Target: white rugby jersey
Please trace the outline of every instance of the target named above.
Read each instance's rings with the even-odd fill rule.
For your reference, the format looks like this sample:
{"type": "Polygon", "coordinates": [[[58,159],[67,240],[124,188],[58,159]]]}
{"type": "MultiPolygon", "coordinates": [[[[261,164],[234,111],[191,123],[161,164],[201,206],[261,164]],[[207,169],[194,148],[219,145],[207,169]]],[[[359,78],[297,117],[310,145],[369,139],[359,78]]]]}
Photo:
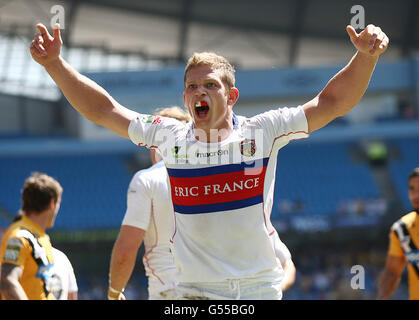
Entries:
{"type": "Polygon", "coordinates": [[[171,198],[175,215],[173,235],[170,240],[178,272],[177,280],[181,282],[208,282],[242,278],[281,277],[283,272],[278,266],[273,242],[271,238],[275,231],[270,221],[270,214],[272,208],[278,150],[292,140],[308,137],[308,124],[303,110],[300,106],[295,108],[282,108],[266,112],[250,118],[233,116],[234,129],[230,136],[219,143],[205,143],[198,141],[195,137],[199,130],[193,128],[192,122],[186,125],[174,119],[140,114],[130,122],[128,133],[131,139],[136,145],[158,148],[163,157],[169,176],[171,198]]]}
{"type": "Polygon", "coordinates": [[[173,228],[173,211],[169,196],[167,176],[167,171],[162,160],[147,169],[141,170],[136,173],[131,180],[127,194],[127,209],[122,224],[139,228],[145,230],[144,242],[145,252],[143,258],[143,262],[149,286],[149,295],[157,295],[161,292],[174,287],[174,276],[176,269],[170,249],[169,241],[173,228]]]}
{"type": "Polygon", "coordinates": [[[290,260],[291,260],[291,254],[288,248],[280,239],[278,234],[276,232],[274,236],[274,243],[276,255],[280,263],[281,263],[282,267],[290,260]]]}
{"type": "Polygon", "coordinates": [[[78,288],[76,279],[73,268],[67,256],[61,251],[53,247],[52,251],[54,258],[54,264],[52,268],[52,275],[51,280],[52,291],[54,295],[57,300],[68,300],[68,292],[77,292],[78,288]]]}

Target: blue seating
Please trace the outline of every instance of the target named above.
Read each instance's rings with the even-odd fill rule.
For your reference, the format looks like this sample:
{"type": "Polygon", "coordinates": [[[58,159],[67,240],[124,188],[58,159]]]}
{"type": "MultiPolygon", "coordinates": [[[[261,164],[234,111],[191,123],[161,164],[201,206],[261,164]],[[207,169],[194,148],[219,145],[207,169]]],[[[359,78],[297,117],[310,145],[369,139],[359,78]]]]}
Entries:
{"type": "Polygon", "coordinates": [[[395,139],[389,140],[389,144],[390,143],[397,147],[400,152],[400,157],[394,160],[390,165],[390,170],[395,186],[398,191],[399,198],[401,199],[403,204],[406,211],[410,211],[412,208],[408,196],[408,177],[410,173],[415,167],[419,167],[419,138],[405,138],[403,139],[395,139]]]}
{"type": "Polygon", "coordinates": [[[318,143],[314,144],[294,142],[279,151],[276,178],[274,202],[272,213],[272,219],[278,218],[282,214],[280,210],[280,202],[286,199],[293,201],[301,200],[305,207],[302,214],[313,215],[331,215],[335,214],[340,201],[347,199],[358,199],[377,198],[379,194],[368,165],[352,162],[349,153],[350,143],[318,143]]]}
{"type": "Polygon", "coordinates": [[[20,194],[24,181],[32,172],[37,171],[46,173],[57,179],[64,189],[61,207],[54,229],[69,229],[114,228],[120,226],[126,207],[126,191],[132,175],[125,165],[126,154],[80,155],[63,155],[5,157],[0,158],[0,203],[5,209],[14,214],[18,211],[21,205],[20,194]]]}

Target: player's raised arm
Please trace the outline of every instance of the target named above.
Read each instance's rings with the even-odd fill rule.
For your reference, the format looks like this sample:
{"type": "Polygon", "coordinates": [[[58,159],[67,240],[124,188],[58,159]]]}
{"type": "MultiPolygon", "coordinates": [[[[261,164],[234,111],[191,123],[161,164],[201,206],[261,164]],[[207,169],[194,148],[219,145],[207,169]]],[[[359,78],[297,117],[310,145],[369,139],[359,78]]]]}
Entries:
{"type": "Polygon", "coordinates": [[[323,127],[336,118],[344,115],[350,111],[360,100],[364,94],[368,86],[372,74],[379,57],[388,48],[389,40],[386,35],[380,28],[373,25],[369,25],[359,35],[352,26],[347,26],[346,29],[351,41],[357,50],[356,53],[347,65],[330,80],[326,86],[315,98],[303,105],[304,110],[308,121],[309,133],[323,127]]]}
{"type": "Polygon", "coordinates": [[[90,79],[82,75],[68,64],[60,55],[62,44],[59,25],[57,23],[54,28],[53,36],[50,35],[46,27],[42,24],[35,25],[41,33],[35,35],[30,47],[30,52],[34,60],[45,68],[45,69],[61,90],[67,99],[74,108],[89,120],[97,124],[105,127],[128,139],[128,128],[130,121],[137,113],[124,107],[117,103],[109,94],[106,90],[90,79]]]}

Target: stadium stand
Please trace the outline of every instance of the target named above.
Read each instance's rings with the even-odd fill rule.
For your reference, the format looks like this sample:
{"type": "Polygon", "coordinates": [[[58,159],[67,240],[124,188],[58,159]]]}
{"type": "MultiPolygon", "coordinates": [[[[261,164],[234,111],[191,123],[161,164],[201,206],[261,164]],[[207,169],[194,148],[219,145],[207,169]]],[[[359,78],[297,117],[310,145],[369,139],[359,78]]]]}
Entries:
{"type": "Polygon", "coordinates": [[[304,204],[304,212],[290,212],[291,214],[318,215],[330,216],[335,214],[340,202],[347,199],[370,198],[379,198],[379,193],[367,164],[361,163],[355,163],[351,160],[349,150],[353,143],[323,143],[311,144],[298,142],[279,151],[277,170],[277,179],[275,189],[275,206],[272,213],[272,220],[282,214],[280,205],[283,200],[300,201],[304,204]]]}
{"type": "MultiPolygon", "coordinates": [[[[54,177],[62,184],[64,191],[60,212],[56,222],[55,229],[79,230],[88,229],[115,228],[119,226],[125,209],[126,192],[131,176],[125,161],[130,154],[118,153],[96,154],[51,155],[30,155],[23,157],[0,157],[0,164],[1,168],[0,179],[3,191],[0,196],[0,203],[10,214],[15,214],[20,207],[20,191],[23,181],[31,172],[36,171],[44,172],[54,177]]],[[[3,227],[4,222],[0,221],[3,227]]]]}
{"type": "Polygon", "coordinates": [[[408,176],[412,169],[419,166],[419,139],[415,137],[409,137],[411,138],[399,139],[391,139],[388,141],[398,147],[400,153],[400,157],[392,162],[389,166],[390,172],[393,180],[398,192],[398,194],[403,204],[405,210],[408,211],[412,209],[408,198],[407,189],[407,180],[408,176]]]}

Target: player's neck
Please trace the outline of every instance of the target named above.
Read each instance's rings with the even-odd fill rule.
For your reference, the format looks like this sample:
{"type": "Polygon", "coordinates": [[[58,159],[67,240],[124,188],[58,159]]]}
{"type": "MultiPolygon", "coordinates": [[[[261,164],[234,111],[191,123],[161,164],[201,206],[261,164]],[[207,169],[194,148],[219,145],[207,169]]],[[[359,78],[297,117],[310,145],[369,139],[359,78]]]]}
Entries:
{"type": "Polygon", "coordinates": [[[38,226],[38,227],[44,231],[45,231],[48,225],[49,221],[50,220],[48,214],[45,212],[43,212],[38,214],[34,213],[29,213],[25,214],[25,216],[38,226]]]}
{"type": "Polygon", "coordinates": [[[210,127],[204,126],[195,127],[194,130],[195,138],[199,141],[205,143],[218,143],[226,139],[230,136],[233,131],[234,126],[232,117],[227,117],[228,120],[224,120],[214,126],[210,127]]]}

